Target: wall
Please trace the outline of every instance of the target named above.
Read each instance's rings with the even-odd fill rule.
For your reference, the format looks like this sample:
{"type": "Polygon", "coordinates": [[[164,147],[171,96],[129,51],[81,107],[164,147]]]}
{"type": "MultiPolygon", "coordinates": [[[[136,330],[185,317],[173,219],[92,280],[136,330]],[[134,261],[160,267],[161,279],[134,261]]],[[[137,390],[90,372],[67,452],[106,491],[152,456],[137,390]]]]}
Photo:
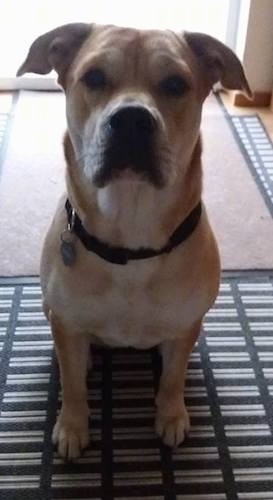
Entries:
{"type": "Polygon", "coordinates": [[[251,87],[253,91],[272,91],[273,87],[273,0],[242,0],[236,51],[243,63],[251,87]]]}
{"type": "Polygon", "coordinates": [[[53,78],[42,77],[38,78],[34,75],[26,75],[20,79],[14,79],[17,69],[24,59],[30,45],[35,38],[48,30],[69,22],[93,22],[135,26],[143,28],[167,28],[179,31],[186,30],[202,31],[207,32],[225,42],[226,25],[229,9],[229,0],[139,0],[132,2],[125,0],[11,0],[0,0],[0,89],[23,88],[52,88],[53,78]]]}

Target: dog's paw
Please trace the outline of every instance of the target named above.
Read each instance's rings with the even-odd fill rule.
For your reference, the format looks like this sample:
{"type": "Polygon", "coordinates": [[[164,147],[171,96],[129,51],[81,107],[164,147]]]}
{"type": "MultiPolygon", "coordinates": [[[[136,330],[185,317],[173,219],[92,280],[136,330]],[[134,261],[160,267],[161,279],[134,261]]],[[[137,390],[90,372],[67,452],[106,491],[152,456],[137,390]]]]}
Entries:
{"type": "Polygon", "coordinates": [[[84,449],[88,446],[89,442],[88,415],[77,415],[77,417],[66,416],[65,414],[61,412],[54,427],[52,437],[53,444],[58,445],[58,452],[60,456],[68,460],[73,460],[79,457],[84,449]]]}
{"type": "Polygon", "coordinates": [[[155,429],[158,436],[162,438],[163,443],[171,447],[176,447],[180,445],[184,440],[189,431],[190,427],[190,421],[188,413],[185,407],[183,412],[177,416],[165,416],[159,413],[157,414],[155,422],[155,429]]]}

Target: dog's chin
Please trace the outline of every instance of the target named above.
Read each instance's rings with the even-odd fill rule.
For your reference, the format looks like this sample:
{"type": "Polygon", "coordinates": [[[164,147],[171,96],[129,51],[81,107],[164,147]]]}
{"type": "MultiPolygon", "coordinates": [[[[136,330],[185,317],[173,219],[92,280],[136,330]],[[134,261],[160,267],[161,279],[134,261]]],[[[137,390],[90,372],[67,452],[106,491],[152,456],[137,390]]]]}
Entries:
{"type": "Polygon", "coordinates": [[[162,173],[158,170],[152,169],[143,171],[132,166],[124,166],[121,168],[109,168],[109,166],[101,166],[95,173],[93,177],[93,184],[98,188],[103,188],[109,185],[114,182],[121,181],[134,183],[139,184],[148,184],[155,188],[160,189],[164,187],[165,183],[162,173]]]}

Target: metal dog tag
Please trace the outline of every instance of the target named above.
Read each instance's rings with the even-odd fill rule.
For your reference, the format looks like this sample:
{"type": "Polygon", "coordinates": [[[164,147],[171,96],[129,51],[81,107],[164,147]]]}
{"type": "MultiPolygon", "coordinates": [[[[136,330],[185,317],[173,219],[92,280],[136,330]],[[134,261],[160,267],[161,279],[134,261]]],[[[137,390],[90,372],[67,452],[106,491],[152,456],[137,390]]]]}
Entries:
{"type": "Polygon", "coordinates": [[[71,266],[75,263],[76,259],[76,250],[72,235],[68,230],[65,230],[61,235],[61,241],[60,250],[63,261],[66,267],[67,266],[71,266]]]}

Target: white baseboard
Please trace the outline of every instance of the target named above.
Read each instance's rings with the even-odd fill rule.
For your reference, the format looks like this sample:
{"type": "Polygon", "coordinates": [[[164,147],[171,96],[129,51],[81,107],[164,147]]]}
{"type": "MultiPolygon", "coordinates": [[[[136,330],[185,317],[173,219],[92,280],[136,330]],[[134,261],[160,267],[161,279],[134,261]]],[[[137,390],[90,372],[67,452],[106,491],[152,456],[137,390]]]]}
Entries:
{"type": "Polygon", "coordinates": [[[28,77],[22,76],[24,77],[16,78],[0,77],[0,90],[3,91],[26,90],[45,90],[43,91],[52,90],[61,90],[60,86],[56,82],[55,78],[45,77],[40,77],[35,75],[35,77],[31,76],[32,77],[28,77]]]}

